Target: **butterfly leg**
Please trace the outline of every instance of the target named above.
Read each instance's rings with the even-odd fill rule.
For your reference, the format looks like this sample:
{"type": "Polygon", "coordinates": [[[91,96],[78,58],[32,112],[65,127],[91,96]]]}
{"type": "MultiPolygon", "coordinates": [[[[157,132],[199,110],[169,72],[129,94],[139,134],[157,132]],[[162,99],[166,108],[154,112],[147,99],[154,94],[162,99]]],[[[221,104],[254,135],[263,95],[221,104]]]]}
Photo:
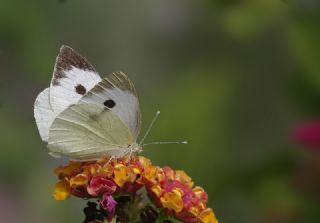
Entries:
{"type": "Polygon", "coordinates": [[[105,166],[109,164],[110,164],[111,161],[116,158],[115,156],[111,156],[105,165],[105,166]]]}
{"type": "Polygon", "coordinates": [[[132,160],[132,156],[135,151],[133,150],[135,149],[130,148],[132,149],[130,149],[128,154],[130,154],[128,156],[129,160],[132,160]]]}

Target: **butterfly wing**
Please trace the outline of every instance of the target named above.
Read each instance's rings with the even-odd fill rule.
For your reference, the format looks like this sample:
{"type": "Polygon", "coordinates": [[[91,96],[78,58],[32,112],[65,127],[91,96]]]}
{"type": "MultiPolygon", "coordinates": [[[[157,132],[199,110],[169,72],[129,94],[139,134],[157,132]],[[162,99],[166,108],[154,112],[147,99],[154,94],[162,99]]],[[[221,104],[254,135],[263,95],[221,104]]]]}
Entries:
{"type": "Polygon", "coordinates": [[[87,59],[83,57],[73,49],[67,46],[62,46],[59,53],[57,57],[52,79],[50,87],[50,103],[53,111],[57,115],[64,110],[69,106],[76,103],[81,97],[99,82],[101,81],[101,78],[94,68],[87,59]]]}
{"type": "Polygon", "coordinates": [[[62,111],[72,104],[76,103],[82,96],[101,80],[100,76],[97,73],[92,65],[83,57],[71,48],[66,46],[62,46],[56,60],[51,86],[40,93],[37,98],[34,105],[34,114],[40,135],[43,141],[48,141],[49,133],[49,129],[55,117],[62,111]]]}
{"type": "Polygon", "coordinates": [[[51,108],[50,102],[49,99],[49,88],[47,88],[39,94],[36,99],[34,106],[34,114],[37,126],[41,137],[43,141],[48,141],[49,135],[49,129],[55,117],[55,115],[51,108]]]}
{"type": "Polygon", "coordinates": [[[135,141],[137,138],[140,130],[141,124],[141,115],[138,98],[135,88],[131,80],[122,72],[115,72],[105,78],[95,86],[85,95],[81,98],[79,102],[82,103],[104,105],[112,111],[128,126],[135,141]]]}
{"type": "Polygon", "coordinates": [[[127,126],[114,112],[102,105],[94,104],[83,104],[79,103],[70,106],[56,117],[51,126],[48,145],[51,155],[56,156],[66,156],[75,160],[88,160],[97,159],[106,156],[122,156],[126,152],[125,148],[128,148],[133,142],[133,138],[129,129],[127,126]]]}

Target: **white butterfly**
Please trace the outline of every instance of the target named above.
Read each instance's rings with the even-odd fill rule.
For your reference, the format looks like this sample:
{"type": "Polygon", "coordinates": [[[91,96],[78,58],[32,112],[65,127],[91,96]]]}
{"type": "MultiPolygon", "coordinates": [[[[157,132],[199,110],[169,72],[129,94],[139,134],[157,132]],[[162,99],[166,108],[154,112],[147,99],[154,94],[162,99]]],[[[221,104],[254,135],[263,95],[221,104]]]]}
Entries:
{"type": "MultiPolygon", "coordinates": [[[[39,132],[42,140],[48,142],[49,154],[55,157],[65,156],[75,160],[95,160],[106,156],[116,158],[121,157],[129,153],[138,152],[142,150],[140,145],[136,142],[141,126],[141,116],[137,94],[133,84],[129,78],[123,72],[115,72],[102,79],[88,60],[69,47],[62,46],[57,57],[52,80],[49,88],[47,88],[39,94],[35,102],[34,109],[34,113],[39,132]]],[[[158,111],[142,141],[144,140],[159,113],[158,111]]],[[[152,144],[172,143],[170,142],[159,142],[152,144]]]]}

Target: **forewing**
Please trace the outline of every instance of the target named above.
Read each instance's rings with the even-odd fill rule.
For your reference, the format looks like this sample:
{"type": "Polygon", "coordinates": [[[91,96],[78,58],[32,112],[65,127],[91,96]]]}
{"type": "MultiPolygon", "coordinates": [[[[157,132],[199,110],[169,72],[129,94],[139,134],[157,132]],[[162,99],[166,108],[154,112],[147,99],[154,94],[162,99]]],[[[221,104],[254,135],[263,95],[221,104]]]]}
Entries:
{"type": "Polygon", "coordinates": [[[95,86],[85,95],[81,98],[79,102],[82,103],[104,105],[108,107],[127,125],[131,132],[134,139],[136,141],[141,125],[141,115],[138,98],[136,91],[132,82],[123,72],[115,72],[105,78],[95,86]],[[112,101],[114,102],[113,106],[109,106],[108,103],[112,101]]]}
{"type": "Polygon", "coordinates": [[[56,156],[66,156],[75,160],[84,160],[97,159],[106,156],[118,155],[127,150],[125,150],[133,141],[131,133],[128,128],[113,111],[109,110],[105,106],[96,104],[73,104],[57,116],[53,122],[50,129],[48,146],[50,153],[56,156]]]}
{"type": "Polygon", "coordinates": [[[36,99],[34,106],[34,115],[39,132],[41,137],[43,141],[48,141],[49,135],[49,129],[53,121],[55,116],[53,110],[52,112],[51,106],[49,100],[49,88],[47,88],[39,94],[36,99]]]}
{"type": "Polygon", "coordinates": [[[64,110],[69,106],[76,103],[80,98],[94,86],[101,81],[101,78],[94,68],[87,59],[83,57],[73,49],[67,46],[62,46],[59,53],[57,57],[53,75],[50,87],[50,102],[53,110],[55,114],[58,114],[64,110]]]}

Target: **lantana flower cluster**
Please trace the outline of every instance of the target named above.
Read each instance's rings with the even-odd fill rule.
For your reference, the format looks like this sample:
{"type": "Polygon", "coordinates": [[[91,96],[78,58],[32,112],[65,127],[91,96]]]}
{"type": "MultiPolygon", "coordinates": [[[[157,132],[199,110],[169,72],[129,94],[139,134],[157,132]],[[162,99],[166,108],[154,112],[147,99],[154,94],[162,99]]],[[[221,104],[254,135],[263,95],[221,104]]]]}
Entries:
{"type": "Polygon", "coordinates": [[[174,170],[169,167],[160,168],[151,164],[150,160],[142,156],[133,156],[129,158],[125,157],[116,160],[102,159],[97,161],[87,162],[80,162],[70,161],[68,165],[58,167],[55,171],[59,178],[59,182],[56,185],[53,195],[56,200],[64,200],[71,195],[78,197],[90,199],[97,199],[100,207],[106,213],[106,217],[109,222],[117,217],[117,208],[122,207],[117,200],[120,196],[135,196],[144,190],[152,202],[152,206],[169,216],[173,217],[187,223],[218,223],[212,210],[206,206],[208,198],[207,193],[200,187],[194,186],[192,180],[184,171],[178,170],[174,170]]]}

